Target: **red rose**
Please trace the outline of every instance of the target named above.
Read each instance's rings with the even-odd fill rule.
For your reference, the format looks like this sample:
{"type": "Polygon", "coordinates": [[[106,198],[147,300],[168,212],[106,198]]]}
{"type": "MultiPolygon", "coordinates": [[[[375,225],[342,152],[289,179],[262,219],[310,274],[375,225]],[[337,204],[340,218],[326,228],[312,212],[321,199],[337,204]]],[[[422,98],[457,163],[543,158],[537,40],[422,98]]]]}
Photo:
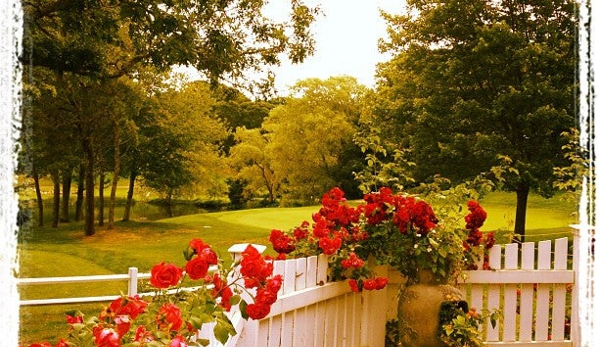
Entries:
{"type": "Polygon", "coordinates": [[[328,237],[324,237],[319,239],[319,246],[323,251],[323,253],[327,255],[331,255],[335,253],[336,251],[340,249],[342,243],[342,239],[339,237],[333,237],[332,239],[328,237]]]}
{"type": "Polygon", "coordinates": [[[377,282],[375,278],[370,278],[363,281],[363,288],[367,290],[375,290],[377,287],[377,282]]]}
{"type": "Polygon", "coordinates": [[[270,307],[269,305],[257,304],[249,304],[246,309],[246,312],[249,317],[256,320],[261,319],[267,316],[270,312],[270,307]]]}
{"type": "Polygon", "coordinates": [[[48,342],[40,342],[42,343],[38,343],[30,344],[29,347],[52,347],[52,345],[48,342]]]}
{"type": "Polygon", "coordinates": [[[115,322],[118,334],[122,337],[124,335],[129,331],[131,324],[130,317],[127,315],[120,315],[115,318],[115,322]]]}
{"type": "Polygon", "coordinates": [[[97,347],[121,347],[120,337],[117,331],[113,329],[107,328],[102,328],[100,329],[95,329],[94,334],[95,337],[94,341],[97,347]]]}
{"type": "Polygon", "coordinates": [[[195,252],[196,254],[200,252],[201,250],[205,248],[209,248],[210,246],[202,241],[201,239],[195,238],[191,240],[190,239],[189,245],[195,252]]]}
{"type": "Polygon", "coordinates": [[[169,347],[187,347],[188,345],[186,342],[184,337],[180,335],[178,335],[170,342],[169,347]]]}
{"type": "Polygon", "coordinates": [[[349,285],[352,292],[356,292],[357,293],[361,291],[358,281],[354,279],[350,279],[348,282],[349,285]]]}
{"type": "Polygon", "coordinates": [[[273,263],[265,260],[253,246],[249,245],[242,254],[241,267],[240,272],[244,278],[245,284],[247,288],[254,288],[259,286],[272,274],[273,268],[273,263]]]}
{"type": "Polygon", "coordinates": [[[146,330],[145,326],[141,325],[143,326],[139,326],[136,330],[134,341],[137,342],[141,342],[142,344],[145,342],[149,342],[154,340],[152,333],[146,330]]]}
{"type": "Polygon", "coordinates": [[[202,258],[204,260],[210,265],[214,265],[218,264],[218,257],[215,252],[212,248],[204,248],[198,253],[198,257],[202,258]]]}
{"type": "Polygon", "coordinates": [[[388,279],[384,277],[377,277],[376,280],[376,289],[379,290],[385,288],[388,283],[388,279]]]}
{"type": "Polygon", "coordinates": [[[277,299],[277,291],[271,290],[267,288],[258,288],[255,300],[256,305],[257,304],[268,305],[272,305],[277,299]]]}
{"type": "Polygon", "coordinates": [[[309,234],[309,222],[307,221],[303,221],[301,225],[301,226],[295,228],[293,232],[295,239],[299,241],[300,240],[307,238],[309,234]]]}
{"type": "Polygon", "coordinates": [[[358,269],[364,266],[364,260],[360,259],[354,252],[350,252],[349,257],[341,261],[341,266],[345,269],[354,268],[358,269]]]}
{"type": "Polygon", "coordinates": [[[466,229],[473,229],[482,227],[487,217],[486,211],[480,206],[478,202],[474,201],[468,201],[467,205],[470,212],[465,218],[466,224],[467,222],[466,229]]]}
{"type": "Polygon", "coordinates": [[[203,258],[199,257],[196,257],[186,263],[186,272],[190,277],[191,279],[196,280],[203,278],[207,275],[208,270],[209,266],[207,262],[203,258]]]}
{"type": "Polygon", "coordinates": [[[290,253],[295,250],[295,240],[292,238],[284,234],[281,230],[273,229],[269,237],[269,240],[272,244],[274,250],[278,253],[282,253],[286,254],[290,253]]]}
{"type": "Polygon", "coordinates": [[[164,289],[178,284],[182,276],[182,270],[174,264],[166,264],[162,262],[153,267],[151,271],[151,276],[150,283],[155,287],[160,289],[164,289]]]}
{"type": "Polygon", "coordinates": [[[135,319],[140,314],[144,312],[149,303],[143,300],[137,295],[134,297],[121,297],[115,300],[108,306],[107,313],[112,317],[119,315],[129,315],[131,319],[135,319]]]}
{"type": "Polygon", "coordinates": [[[171,303],[165,303],[159,310],[158,315],[156,318],[157,323],[163,328],[173,331],[177,331],[182,326],[183,322],[181,315],[181,310],[175,305],[171,303]]]}
{"type": "Polygon", "coordinates": [[[231,307],[230,299],[233,297],[233,293],[232,289],[228,286],[227,285],[220,293],[221,298],[221,302],[220,304],[226,311],[230,311],[231,307]]]}
{"type": "Polygon", "coordinates": [[[55,346],[56,347],[69,347],[69,345],[65,340],[61,338],[57,343],[55,346]]]}
{"type": "Polygon", "coordinates": [[[67,314],[66,317],[67,324],[74,324],[83,323],[83,317],[81,316],[71,316],[67,314]]]}
{"type": "Polygon", "coordinates": [[[325,237],[329,235],[329,231],[327,222],[325,218],[323,217],[319,217],[313,216],[313,218],[316,222],[313,228],[313,234],[316,238],[320,238],[325,237]]]}

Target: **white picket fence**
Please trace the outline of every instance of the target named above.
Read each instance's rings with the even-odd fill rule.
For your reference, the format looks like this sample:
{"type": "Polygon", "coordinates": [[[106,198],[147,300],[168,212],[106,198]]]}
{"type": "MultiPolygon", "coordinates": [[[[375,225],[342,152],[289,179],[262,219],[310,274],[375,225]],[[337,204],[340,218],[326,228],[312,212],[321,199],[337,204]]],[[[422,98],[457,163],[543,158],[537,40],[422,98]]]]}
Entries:
{"type": "Polygon", "coordinates": [[[556,346],[572,346],[572,341],[567,340],[566,323],[570,324],[567,318],[572,316],[572,311],[567,304],[568,294],[572,290],[575,278],[573,269],[568,269],[568,238],[564,238],[553,241],[542,241],[537,244],[533,243],[498,245],[494,246],[490,254],[491,271],[467,271],[468,279],[461,287],[463,292],[467,294],[467,300],[472,307],[492,309],[500,307],[503,317],[494,329],[489,323],[486,328],[486,340],[488,346],[502,345],[527,346],[531,345],[556,346]]]}
{"type": "MultiPolygon", "coordinates": [[[[224,347],[384,347],[386,321],[396,317],[398,285],[404,281],[397,272],[383,267],[377,268],[378,275],[389,276],[390,284],[383,290],[353,293],[346,282],[326,282],[327,260],[322,256],[274,262],[274,272],[285,277],[278,300],[272,307],[269,316],[257,321],[244,321],[238,311],[232,310],[230,317],[238,334],[229,340],[224,347]]],[[[568,289],[574,281],[574,272],[568,265],[568,239],[534,243],[495,245],[490,254],[490,265],[494,270],[466,271],[468,279],[459,285],[471,306],[478,310],[500,308],[503,313],[497,328],[492,328],[489,323],[482,329],[488,346],[517,346],[521,347],[540,346],[574,346],[564,327],[573,310],[567,305],[568,289]]],[[[21,279],[19,284],[26,284],[125,279],[129,280],[129,295],[137,294],[137,279],[148,278],[148,274],[138,274],[136,268],[131,268],[128,275],[91,276],[74,278],[40,279],[21,279]]],[[[92,298],[37,300],[21,301],[21,305],[31,305],[112,300],[113,296],[92,298]]],[[[201,331],[202,338],[209,338],[210,326],[201,331]]],[[[211,346],[222,346],[212,338],[211,346]]]]}

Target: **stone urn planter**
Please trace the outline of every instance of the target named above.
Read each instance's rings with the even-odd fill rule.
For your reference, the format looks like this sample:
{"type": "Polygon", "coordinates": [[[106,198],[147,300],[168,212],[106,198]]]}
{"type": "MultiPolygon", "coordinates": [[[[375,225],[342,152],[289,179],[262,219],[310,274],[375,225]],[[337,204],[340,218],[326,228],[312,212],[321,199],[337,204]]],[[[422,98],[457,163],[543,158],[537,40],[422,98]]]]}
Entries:
{"type": "Polygon", "coordinates": [[[441,347],[446,346],[439,338],[440,321],[439,317],[444,303],[451,302],[455,302],[460,308],[466,312],[468,311],[468,304],[463,299],[461,292],[456,288],[448,284],[435,281],[431,272],[423,271],[419,276],[419,281],[417,284],[409,285],[402,291],[399,297],[398,308],[398,315],[400,339],[403,347],[441,347]]]}

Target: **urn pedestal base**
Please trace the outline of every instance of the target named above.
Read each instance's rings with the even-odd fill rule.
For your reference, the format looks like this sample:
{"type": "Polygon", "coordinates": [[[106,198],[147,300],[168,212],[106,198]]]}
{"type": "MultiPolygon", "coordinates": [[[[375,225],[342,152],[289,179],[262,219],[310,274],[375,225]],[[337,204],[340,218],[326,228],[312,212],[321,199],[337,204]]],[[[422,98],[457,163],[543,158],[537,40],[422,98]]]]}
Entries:
{"type": "Polygon", "coordinates": [[[439,338],[439,317],[441,310],[442,303],[450,301],[458,302],[458,306],[463,310],[468,311],[468,304],[463,299],[461,292],[455,287],[448,285],[424,284],[414,284],[406,287],[402,292],[399,298],[398,307],[398,315],[400,339],[403,347],[444,347],[445,345],[439,338]]]}

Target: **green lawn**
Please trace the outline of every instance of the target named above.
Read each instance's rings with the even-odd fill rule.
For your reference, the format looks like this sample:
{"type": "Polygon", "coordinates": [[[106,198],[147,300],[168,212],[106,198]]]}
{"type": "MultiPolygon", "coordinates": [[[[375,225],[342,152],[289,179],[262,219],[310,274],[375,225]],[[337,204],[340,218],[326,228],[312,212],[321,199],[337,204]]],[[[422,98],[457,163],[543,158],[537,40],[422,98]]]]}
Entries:
{"type": "MultiPolygon", "coordinates": [[[[227,249],[234,243],[250,242],[268,245],[268,236],[271,229],[276,228],[285,230],[300,224],[304,220],[311,220],[311,215],[319,209],[315,206],[296,208],[274,208],[189,215],[152,222],[118,222],[114,230],[99,229],[94,237],[84,237],[81,224],[73,223],[54,229],[49,227],[28,229],[21,232],[19,247],[21,277],[44,277],[120,273],[126,273],[129,266],[136,266],[143,272],[147,272],[155,264],[163,260],[183,265],[182,252],[191,238],[200,238],[212,245],[224,258],[228,258],[227,249]]],[[[69,309],[78,308],[90,314],[96,314],[104,305],[99,303],[76,306],[71,305],[61,306],[24,307],[21,313],[21,345],[26,346],[30,343],[49,340],[53,343],[64,334],[64,312],[69,309]]],[[[530,198],[527,223],[527,235],[537,235],[530,240],[549,239],[571,235],[569,224],[577,223],[575,213],[576,208],[555,198],[547,200],[534,196],[530,198]]],[[[32,286],[21,290],[22,299],[33,299],[47,297],[89,296],[117,294],[126,287],[125,282],[96,285],[88,284],[74,285],[32,286]]],[[[484,230],[509,230],[513,226],[515,195],[506,193],[492,193],[480,202],[489,214],[484,230]]],[[[266,251],[272,253],[270,248],[266,251]]]]}

